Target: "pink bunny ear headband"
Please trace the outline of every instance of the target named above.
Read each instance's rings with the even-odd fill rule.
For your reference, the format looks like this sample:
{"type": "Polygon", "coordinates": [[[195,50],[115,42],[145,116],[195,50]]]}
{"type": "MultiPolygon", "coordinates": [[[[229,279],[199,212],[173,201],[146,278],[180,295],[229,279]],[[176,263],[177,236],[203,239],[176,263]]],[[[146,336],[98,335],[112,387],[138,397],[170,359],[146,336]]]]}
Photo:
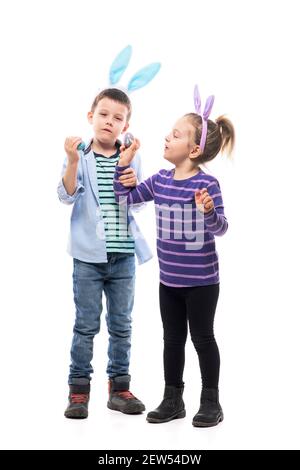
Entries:
{"type": "Polygon", "coordinates": [[[206,101],[203,113],[201,107],[201,100],[199,92],[198,87],[199,86],[195,85],[194,92],[194,100],[195,110],[197,114],[201,116],[202,120],[202,130],[200,142],[200,147],[201,153],[203,153],[205,146],[207,135],[207,121],[210,115],[214,102],[214,95],[209,96],[206,101]]]}

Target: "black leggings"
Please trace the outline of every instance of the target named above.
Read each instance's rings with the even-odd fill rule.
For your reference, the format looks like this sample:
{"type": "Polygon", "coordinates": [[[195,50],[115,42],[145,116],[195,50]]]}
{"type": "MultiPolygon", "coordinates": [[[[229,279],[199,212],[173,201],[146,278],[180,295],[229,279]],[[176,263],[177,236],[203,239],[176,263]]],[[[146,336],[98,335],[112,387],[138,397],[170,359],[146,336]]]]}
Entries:
{"type": "Polygon", "coordinates": [[[164,367],[165,381],[166,385],[181,386],[183,383],[183,374],[185,359],[185,346],[187,335],[187,325],[189,324],[191,338],[198,355],[202,379],[202,386],[208,388],[218,388],[220,361],[219,350],[214,337],[213,326],[215,312],[219,294],[219,284],[212,285],[181,288],[168,287],[160,283],[160,307],[164,333],[164,367]]]}

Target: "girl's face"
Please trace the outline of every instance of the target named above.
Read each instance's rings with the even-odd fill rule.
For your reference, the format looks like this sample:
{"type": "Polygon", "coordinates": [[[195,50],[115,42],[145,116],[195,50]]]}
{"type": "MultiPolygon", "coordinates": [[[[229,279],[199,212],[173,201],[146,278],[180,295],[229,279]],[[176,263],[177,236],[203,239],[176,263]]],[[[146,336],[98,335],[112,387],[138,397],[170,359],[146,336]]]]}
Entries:
{"type": "Polygon", "coordinates": [[[172,130],[165,138],[164,158],[172,163],[177,164],[182,162],[188,158],[192,158],[196,147],[200,147],[195,144],[194,139],[195,131],[193,125],[186,119],[188,118],[183,117],[176,122],[172,130]]]}

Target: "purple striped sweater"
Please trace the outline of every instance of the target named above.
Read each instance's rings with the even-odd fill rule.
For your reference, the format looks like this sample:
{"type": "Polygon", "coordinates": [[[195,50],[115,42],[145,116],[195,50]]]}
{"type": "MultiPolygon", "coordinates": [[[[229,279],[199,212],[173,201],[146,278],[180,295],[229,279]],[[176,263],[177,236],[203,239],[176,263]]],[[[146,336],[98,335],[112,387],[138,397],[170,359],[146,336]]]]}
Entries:
{"type": "Polygon", "coordinates": [[[157,251],[160,269],[160,282],[168,286],[175,287],[184,287],[217,284],[219,279],[218,257],[215,246],[215,235],[220,236],[227,232],[228,224],[224,212],[222,197],[219,184],[216,178],[201,171],[192,177],[184,180],[177,180],[173,178],[174,170],[161,170],[134,188],[126,188],[119,182],[119,178],[124,170],[130,166],[117,166],[114,181],[115,198],[119,205],[131,205],[143,202],[154,200],[156,212],[157,240],[157,251]],[[195,191],[206,187],[214,202],[214,210],[205,215],[197,208],[194,197],[195,191]]]}

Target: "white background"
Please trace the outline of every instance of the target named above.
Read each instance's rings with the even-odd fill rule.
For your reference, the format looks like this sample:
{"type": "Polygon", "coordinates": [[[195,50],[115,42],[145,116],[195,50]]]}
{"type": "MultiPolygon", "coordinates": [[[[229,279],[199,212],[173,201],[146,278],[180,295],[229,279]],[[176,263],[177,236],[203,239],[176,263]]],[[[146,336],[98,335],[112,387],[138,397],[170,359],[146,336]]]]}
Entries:
{"type": "MultiPolygon", "coordinates": [[[[1,1],[0,13],[1,75],[1,266],[1,385],[1,449],[299,449],[299,313],[299,213],[298,209],[299,111],[299,27],[296,1],[162,1],[158,2],[118,1],[1,1]],[[142,416],[128,416],[106,409],[107,392],[106,363],[107,336],[103,314],[102,330],[95,342],[94,368],[89,419],[82,421],[66,420],[63,415],[67,400],[67,379],[74,313],[72,294],[72,260],[65,252],[69,226],[70,208],[57,202],[56,188],[64,157],[63,142],[67,135],[90,136],[86,115],[94,95],[107,84],[108,69],[115,55],[128,44],[133,45],[133,57],[121,81],[124,87],[135,71],[153,61],[162,62],[161,72],[147,87],[132,94],[133,110],[131,131],[141,139],[145,177],[166,166],[162,156],[164,137],[182,114],[193,110],[193,85],[198,82],[202,95],[216,94],[212,118],[226,112],[236,126],[237,140],[234,162],[219,157],[209,169],[220,181],[230,229],[224,238],[217,240],[220,260],[221,292],[215,323],[215,331],[221,354],[220,396],[225,416],[224,422],[215,429],[194,429],[190,421],[199,407],[200,379],[196,354],[189,339],[187,346],[185,376],[187,418],[166,424],[150,426],[142,416]]],[[[155,259],[138,268],[134,316],[131,372],[133,392],[145,402],[148,412],[159,404],[163,393],[162,331],[158,306],[158,265],[155,259]]],[[[153,207],[151,203],[137,218],[155,253],[155,223],[153,207]]]]}

